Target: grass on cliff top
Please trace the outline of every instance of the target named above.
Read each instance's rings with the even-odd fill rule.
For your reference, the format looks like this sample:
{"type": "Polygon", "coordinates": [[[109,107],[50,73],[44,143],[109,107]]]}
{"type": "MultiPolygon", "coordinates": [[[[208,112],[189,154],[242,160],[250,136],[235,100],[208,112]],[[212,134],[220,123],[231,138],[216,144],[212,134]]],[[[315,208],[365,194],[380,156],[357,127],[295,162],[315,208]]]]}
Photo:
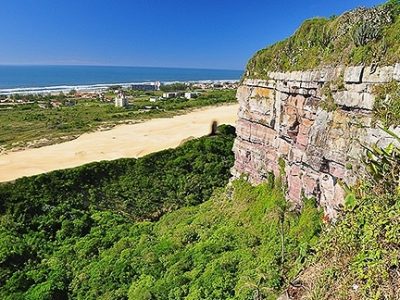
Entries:
{"type": "Polygon", "coordinates": [[[399,62],[400,52],[400,0],[392,0],[371,9],[362,8],[356,9],[337,17],[311,19],[304,22],[294,35],[285,40],[258,51],[248,63],[245,77],[252,78],[267,78],[268,71],[284,71],[307,70],[325,66],[371,64],[389,65],[399,62]]]}

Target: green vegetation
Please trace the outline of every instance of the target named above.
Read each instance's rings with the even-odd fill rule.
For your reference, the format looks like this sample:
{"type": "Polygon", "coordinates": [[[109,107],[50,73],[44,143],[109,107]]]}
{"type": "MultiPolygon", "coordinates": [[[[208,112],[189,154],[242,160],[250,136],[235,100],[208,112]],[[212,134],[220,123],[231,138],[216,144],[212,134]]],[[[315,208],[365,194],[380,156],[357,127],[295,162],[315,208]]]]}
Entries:
{"type": "MultiPolygon", "coordinates": [[[[341,218],[336,224],[326,227],[316,248],[317,254],[312,259],[311,265],[303,272],[299,279],[310,288],[300,299],[398,299],[400,274],[400,262],[399,258],[400,238],[400,149],[392,144],[382,150],[375,146],[367,151],[364,161],[369,172],[369,176],[358,185],[352,188],[346,199],[346,208],[341,218]]],[[[388,131],[396,139],[400,142],[400,138],[388,131]]]]}
{"type": "MultiPolygon", "coordinates": [[[[123,122],[140,121],[152,118],[169,117],[186,112],[190,109],[212,105],[235,102],[235,90],[217,90],[205,92],[195,100],[177,99],[171,99],[154,103],[149,102],[149,96],[154,95],[154,92],[144,92],[133,91],[129,93],[131,105],[126,109],[114,107],[113,103],[107,103],[94,99],[67,99],[78,103],[74,106],[62,106],[58,108],[42,109],[36,104],[17,105],[11,106],[7,109],[0,109],[0,148],[14,148],[18,146],[24,146],[28,143],[42,139],[37,145],[53,143],[65,137],[71,137],[102,128],[108,128],[123,122]]],[[[50,103],[50,100],[67,101],[64,95],[59,96],[40,98],[32,96],[27,100],[34,101],[46,101],[50,103]]],[[[116,95],[110,92],[105,96],[111,99],[116,95]]]]}
{"type": "Polygon", "coordinates": [[[82,208],[94,206],[98,209],[105,209],[110,208],[128,212],[131,219],[155,219],[164,212],[180,206],[197,204],[209,198],[215,186],[225,186],[229,177],[229,170],[233,163],[233,156],[231,150],[233,145],[234,127],[223,125],[218,128],[216,136],[203,138],[189,141],[184,146],[155,153],[139,159],[122,159],[88,164],[81,167],[53,172],[28,178],[18,179],[15,184],[11,183],[0,185],[1,191],[13,190],[12,197],[7,194],[1,194],[3,202],[18,203],[22,213],[26,210],[31,210],[43,212],[43,205],[53,205],[61,200],[66,206],[69,201],[80,204],[82,208]],[[37,203],[31,199],[39,199],[37,203]]]}
{"type": "Polygon", "coordinates": [[[400,126],[400,83],[393,81],[386,84],[379,85],[374,88],[374,93],[376,97],[374,105],[374,116],[376,121],[380,121],[385,127],[395,126],[400,126]]]}
{"type": "Polygon", "coordinates": [[[128,159],[93,164],[82,167],[19,180],[0,186],[0,298],[5,299],[252,299],[274,299],[282,286],[300,271],[305,258],[316,241],[316,235],[320,229],[320,214],[311,200],[306,202],[301,214],[291,210],[286,201],[280,184],[272,181],[255,188],[241,180],[226,189],[218,189],[226,184],[233,159],[231,149],[233,140],[232,127],[219,127],[219,135],[192,141],[177,149],[160,152],[137,160],[128,159]],[[214,189],[214,194],[210,200],[198,205],[209,198],[214,189]]]}
{"type": "Polygon", "coordinates": [[[320,107],[324,110],[330,112],[336,111],[338,107],[338,106],[335,102],[333,97],[332,90],[330,84],[325,84],[322,89],[322,93],[324,97],[322,99],[320,102],[320,107]]]}
{"type": "Polygon", "coordinates": [[[174,84],[162,85],[160,88],[161,91],[166,92],[183,91],[188,90],[190,87],[190,85],[183,83],[172,83],[174,84]]]}
{"type": "MultiPolygon", "coordinates": [[[[297,274],[311,246],[315,244],[320,225],[320,214],[311,201],[306,202],[301,214],[290,212],[280,186],[272,183],[261,185],[255,188],[242,180],[233,183],[233,196],[230,198],[225,194],[231,190],[217,192],[211,200],[197,207],[183,209],[166,216],[153,227],[154,242],[150,242],[153,255],[164,258],[159,262],[149,261],[143,269],[145,271],[132,281],[129,290],[129,299],[213,299],[275,299],[285,282],[297,274]]],[[[141,253],[140,246],[127,251],[141,253]]],[[[149,248],[146,242],[143,248],[149,248]]]]}
{"type": "MultiPolygon", "coordinates": [[[[233,163],[233,155],[231,151],[234,137],[234,127],[220,126],[216,136],[208,137],[190,141],[178,148],[155,153],[139,159],[124,159],[108,162],[96,163],[73,169],[60,171],[28,178],[22,178],[13,183],[0,185],[0,299],[64,299],[69,289],[72,289],[73,279],[83,268],[83,261],[86,265],[120,239],[127,237],[132,225],[132,230],[139,230],[139,238],[151,224],[138,222],[142,220],[156,220],[164,213],[185,206],[198,204],[208,199],[215,188],[224,186],[230,177],[229,170],[233,163]]],[[[111,284],[118,284],[117,279],[108,273],[107,277],[111,284]]],[[[125,277],[125,271],[120,270],[118,276],[125,277]]],[[[93,287],[93,292],[100,287],[93,287]]],[[[135,258],[140,261],[142,257],[135,258]]]]}
{"type": "Polygon", "coordinates": [[[387,65],[397,63],[400,55],[400,1],[392,0],[384,4],[370,9],[361,8],[330,19],[318,18],[305,21],[299,29],[289,38],[257,52],[255,56],[248,62],[246,77],[255,78],[267,78],[268,71],[283,71],[306,70],[328,65],[333,66],[341,64],[348,65],[356,65],[361,63],[387,65]]]}

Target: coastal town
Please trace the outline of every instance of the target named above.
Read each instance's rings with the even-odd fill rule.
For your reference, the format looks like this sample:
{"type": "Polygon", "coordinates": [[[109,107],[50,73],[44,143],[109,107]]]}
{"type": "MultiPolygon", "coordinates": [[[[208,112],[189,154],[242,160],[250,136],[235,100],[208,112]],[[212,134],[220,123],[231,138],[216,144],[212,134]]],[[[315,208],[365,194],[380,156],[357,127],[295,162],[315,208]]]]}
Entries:
{"type": "Polygon", "coordinates": [[[126,124],[131,124],[154,118],[170,117],[188,112],[194,109],[217,105],[231,104],[236,102],[235,98],[238,81],[175,82],[163,83],[156,81],[142,83],[111,85],[104,87],[76,87],[59,91],[35,91],[19,93],[10,93],[0,89],[0,153],[12,150],[40,147],[73,139],[84,133],[108,130],[117,125],[126,124]]]}
{"type": "Polygon", "coordinates": [[[36,105],[42,109],[58,108],[64,106],[72,106],[76,105],[78,101],[95,100],[105,103],[113,104],[117,107],[127,107],[136,100],[145,101],[152,103],[160,101],[180,99],[192,100],[198,98],[202,93],[215,90],[235,90],[238,86],[238,81],[211,81],[189,82],[182,82],[162,83],[157,81],[155,82],[138,83],[119,85],[110,85],[106,87],[97,88],[91,87],[65,89],[61,90],[46,90],[44,89],[39,91],[26,89],[27,90],[0,90],[0,109],[8,109],[13,106],[18,105],[36,105]]]}

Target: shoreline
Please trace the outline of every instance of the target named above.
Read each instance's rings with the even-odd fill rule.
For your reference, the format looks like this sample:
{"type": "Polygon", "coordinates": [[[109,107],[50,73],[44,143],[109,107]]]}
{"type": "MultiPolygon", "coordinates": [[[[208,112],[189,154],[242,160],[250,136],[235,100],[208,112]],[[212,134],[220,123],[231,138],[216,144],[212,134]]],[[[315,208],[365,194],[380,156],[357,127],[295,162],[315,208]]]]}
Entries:
{"type": "MultiPolygon", "coordinates": [[[[128,88],[132,85],[139,84],[148,84],[156,82],[148,80],[149,81],[142,81],[114,83],[106,83],[86,84],[64,85],[60,85],[21,87],[0,88],[0,95],[13,95],[18,94],[22,95],[41,94],[57,94],[61,92],[66,93],[72,90],[85,93],[98,93],[106,90],[111,87],[120,86],[124,88],[128,88]]],[[[189,80],[163,81],[162,83],[166,85],[177,83],[187,83],[191,84],[202,83],[220,83],[227,82],[232,83],[241,81],[238,79],[227,79],[209,80],[203,79],[205,80],[189,80]]]]}
{"type": "Polygon", "coordinates": [[[71,168],[97,161],[110,160],[121,158],[137,158],[155,152],[176,147],[189,138],[195,138],[203,136],[209,133],[211,123],[215,120],[220,124],[227,124],[234,125],[237,119],[238,103],[198,108],[170,118],[156,118],[133,124],[121,124],[105,131],[97,130],[93,132],[85,133],[74,139],[66,142],[40,147],[2,153],[0,155],[0,182],[12,181],[20,177],[37,175],[60,169],[71,168]]]}

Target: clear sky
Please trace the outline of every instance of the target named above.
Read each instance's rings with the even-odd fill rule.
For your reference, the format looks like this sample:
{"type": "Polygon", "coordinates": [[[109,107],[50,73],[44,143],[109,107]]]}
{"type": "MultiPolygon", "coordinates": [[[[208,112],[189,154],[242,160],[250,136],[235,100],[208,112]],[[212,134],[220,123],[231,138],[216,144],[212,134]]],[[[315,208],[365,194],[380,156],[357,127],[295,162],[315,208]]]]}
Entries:
{"type": "Polygon", "coordinates": [[[243,69],[247,61],[255,51],[290,35],[305,19],[316,16],[329,16],[341,13],[357,6],[372,6],[385,1],[368,0],[187,0],[0,0],[0,64],[61,64],[114,65],[243,69]]]}

